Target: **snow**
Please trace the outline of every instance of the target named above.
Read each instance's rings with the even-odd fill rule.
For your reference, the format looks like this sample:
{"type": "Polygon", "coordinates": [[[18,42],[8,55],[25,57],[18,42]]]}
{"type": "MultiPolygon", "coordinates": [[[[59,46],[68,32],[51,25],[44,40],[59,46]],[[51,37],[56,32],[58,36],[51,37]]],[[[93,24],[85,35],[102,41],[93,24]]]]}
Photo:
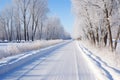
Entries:
{"type": "Polygon", "coordinates": [[[119,44],[118,42],[116,53],[119,54],[119,55],[118,55],[120,59],[120,42],[119,40],[119,44]]]}
{"type": "Polygon", "coordinates": [[[116,63],[116,62],[111,60],[114,60],[111,58],[116,58],[114,57],[117,55],[114,54],[115,56],[111,56],[113,53],[109,53],[109,55],[107,54],[106,56],[105,51],[104,52],[105,53],[100,53],[103,52],[103,51],[97,53],[95,53],[95,49],[93,50],[94,49],[89,47],[91,46],[89,45],[86,46],[86,43],[79,42],[80,47],[85,54],[92,63],[94,63],[95,66],[101,71],[103,72],[100,74],[104,74],[105,75],[107,79],[104,80],[119,80],[120,78],[120,67],[119,69],[116,65],[115,67],[116,63]],[[108,59],[105,59],[106,57],[107,56],[108,59]],[[84,44],[85,46],[86,47],[83,46],[84,44]]]}
{"type": "Polygon", "coordinates": [[[32,79],[37,80],[102,80],[103,77],[96,75],[94,71],[94,68],[91,67],[93,64],[88,63],[88,61],[85,57],[82,52],[80,52],[79,48],[75,41],[67,41],[69,42],[60,43],[60,44],[55,46],[51,49],[50,47],[49,50],[47,48],[43,50],[46,52],[42,53],[38,51],[40,50],[38,50],[37,54],[42,54],[44,55],[40,55],[33,59],[29,61],[25,64],[24,64],[18,68],[11,71],[6,74],[4,74],[1,78],[1,80],[34,80],[32,79]]]}
{"type": "Polygon", "coordinates": [[[38,50],[28,52],[30,53],[28,54],[21,54],[14,57],[8,58],[8,60],[2,62],[4,63],[0,64],[0,73],[1,75],[0,80],[34,80],[32,79],[39,80],[104,80],[119,80],[120,78],[120,70],[110,65],[100,57],[96,55],[84,46],[81,42],[75,41],[66,41],[53,46],[52,46],[38,50]]]}
{"type": "Polygon", "coordinates": [[[0,59],[3,58],[14,55],[23,53],[29,51],[35,50],[49,46],[54,44],[62,42],[64,40],[48,40],[50,41],[43,40],[41,41],[37,40],[33,42],[29,41],[31,42],[17,43],[0,43],[0,59]]]}

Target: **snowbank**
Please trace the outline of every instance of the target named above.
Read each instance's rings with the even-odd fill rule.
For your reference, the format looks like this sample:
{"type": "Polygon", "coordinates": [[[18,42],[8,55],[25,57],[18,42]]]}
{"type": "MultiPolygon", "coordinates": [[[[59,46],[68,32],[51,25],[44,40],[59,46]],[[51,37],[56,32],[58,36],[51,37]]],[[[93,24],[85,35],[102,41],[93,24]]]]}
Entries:
{"type": "Polygon", "coordinates": [[[19,43],[0,43],[0,59],[3,58],[14,55],[23,53],[24,52],[35,50],[46,47],[52,45],[62,42],[64,40],[53,40],[45,41],[47,40],[40,41],[38,40],[33,42],[19,43]]]}

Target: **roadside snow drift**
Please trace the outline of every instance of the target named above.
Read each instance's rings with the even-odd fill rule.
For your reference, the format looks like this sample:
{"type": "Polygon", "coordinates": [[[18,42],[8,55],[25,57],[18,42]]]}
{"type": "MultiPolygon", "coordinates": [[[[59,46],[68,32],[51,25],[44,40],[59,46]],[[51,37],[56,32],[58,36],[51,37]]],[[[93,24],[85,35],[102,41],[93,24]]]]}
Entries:
{"type": "Polygon", "coordinates": [[[49,41],[44,40],[42,41],[38,40],[33,42],[17,43],[0,43],[0,59],[3,58],[14,55],[20,54],[24,52],[35,50],[46,47],[52,45],[62,42],[64,40],[47,40],[49,41]]]}
{"type": "Polygon", "coordinates": [[[106,61],[104,61],[99,57],[94,54],[88,49],[83,46],[83,45],[78,42],[80,48],[83,53],[87,58],[90,62],[92,62],[93,65],[94,63],[94,70],[96,70],[96,69],[100,71],[95,73],[98,75],[99,73],[101,75],[102,73],[103,77],[101,77],[105,80],[120,80],[120,70],[114,67],[113,67],[106,63],[106,61]]]}

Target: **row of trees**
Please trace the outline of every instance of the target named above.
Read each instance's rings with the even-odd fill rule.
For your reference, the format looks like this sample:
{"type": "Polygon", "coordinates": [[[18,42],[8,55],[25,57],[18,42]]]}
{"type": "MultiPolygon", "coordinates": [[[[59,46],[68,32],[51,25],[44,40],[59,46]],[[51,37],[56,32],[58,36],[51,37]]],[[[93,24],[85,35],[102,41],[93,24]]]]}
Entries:
{"type": "Polygon", "coordinates": [[[77,35],[73,36],[76,38],[88,39],[89,40],[93,43],[98,45],[105,46],[108,44],[110,45],[112,52],[115,48],[116,49],[118,39],[120,38],[120,0],[72,0],[73,8],[76,19],[75,22],[75,26],[74,28],[75,32],[78,32],[77,35]],[[115,40],[114,45],[113,43],[113,39],[115,40]],[[80,31],[75,31],[78,30],[80,31]]]}
{"type": "Polygon", "coordinates": [[[0,12],[0,39],[4,41],[5,40],[12,41],[14,40],[19,41],[23,40],[27,41],[31,40],[34,41],[36,39],[55,39],[64,38],[66,37],[66,33],[59,19],[60,18],[52,17],[47,17],[47,15],[49,11],[48,4],[48,0],[12,0],[12,4],[8,6],[0,12]],[[52,22],[51,20],[52,18],[52,22]]]}
{"type": "Polygon", "coordinates": [[[47,41],[49,39],[59,39],[60,38],[65,39],[69,39],[70,37],[69,33],[67,33],[64,29],[62,24],[61,23],[59,18],[55,16],[51,16],[53,17],[49,17],[46,22],[45,25],[45,30],[43,30],[47,33],[45,34],[46,36],[47,41]]]}

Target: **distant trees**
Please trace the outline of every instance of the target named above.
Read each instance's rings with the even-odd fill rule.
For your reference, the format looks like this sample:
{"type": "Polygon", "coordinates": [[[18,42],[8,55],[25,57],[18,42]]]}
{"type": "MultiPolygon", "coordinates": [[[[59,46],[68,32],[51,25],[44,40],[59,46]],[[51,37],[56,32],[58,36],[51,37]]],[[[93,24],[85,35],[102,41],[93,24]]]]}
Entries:
{"type": "MultiPolygon", "coordinates": [[[[47,40],[52,39],[63,39],[65,37],[65,33],[66,34],[64,29],[61,23],[59,18],[57,17],[49,17],[46,22],[45,26],[45,30],[46,34],[45,32],[46,38],[47,40]]],[[[66,35],[66,37],[67,37],[67,36],[66,35]]]]}
{"type": "Polygon", "coordinates": [[[77,23],[76,25],[75,23],[75,28],[79,28],[77,27],[78,25],[81,30],[82,35],[81,33],[80,35],[81,37],[87,39],[91,41],[92,43],[97,44],[102,46],[102,45],[106,46],[108,42],[109,46],[110,45],[112,52],[115,48],[117,47],[115,47],[117,43],[116,42],[119,38],[120,36],[118,34],[119,34],[119,28],[118,30],[120,23],[120,10],[119,12],[120,6],[120,2],[117,0],[98,0],[100,1],[94,0],[72,0],[74,13],[76,17],[77,23]],[[117,31],[117,36],[116,37],[113,33],[113,28],[117,28],[116,29],[118,32],[117,31]],[[115,42],[114,46],[113,44],[113,38],[116,39],[115,42]]]}
{"type": "Polygon", "coordinates": [[[48,19],[47,14],[49,10],[48,5],[48,0],[13,0],[13,4],[8,6],[7,8],[2,11],[1,10],[0,17],[0,30],[1,28],[0,35],[0,39],[4,41],[4,40],[11,41],[15,40],[19,42],[22,40],[28,41],[30,40],[34,41],[36,39],[43,39],[41,38],[48,39],[56,39],[63,38],[63,34],[66,38],[64,29],[60,22],[59,18],[49,18],[48,19]]]}
{"type": "Polygon", "coordinates": [[[7,40],[11,41],[13,37],[14,33],[13,34],[14,27],[13,29],[14,22],[13,24],[14,18],[13,14],[14,16],[13,12],[13,7],[9,7],[11,8],[6,8],[4,12],[3,10],[3,12],[0,16],[0,21],[1,25],[0,25],[2,29],[0,30],[3,30],[1,34],[4,34],[2,36],[2,40],[6,39],[7,40]]]}

